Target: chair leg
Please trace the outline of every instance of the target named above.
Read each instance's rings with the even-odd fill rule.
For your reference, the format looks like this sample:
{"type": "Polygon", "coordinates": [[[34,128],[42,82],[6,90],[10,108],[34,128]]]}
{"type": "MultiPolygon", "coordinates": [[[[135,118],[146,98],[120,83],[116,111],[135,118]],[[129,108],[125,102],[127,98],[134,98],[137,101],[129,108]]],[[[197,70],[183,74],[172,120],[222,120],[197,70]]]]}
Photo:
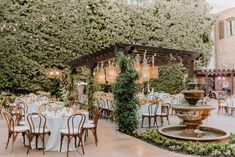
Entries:
{"type": "Polygon", "coordinates": [[[67,149],[67,157],[69,156],[69,146],[70,140],[70,136],[68,136],[67,149]]]}
{"type": "Polygon", "coordinates": [[[75,140],[75,149],[77,146],[77,138],[76,136],[74,142],[75,140]]]}
{"type": "Polygon", "coordinates": [[[29,144],[27,152],[28,155],[30,148],[31,150],[31,143],[34,136],[28,135],[29,144]]]}
{"type": "Polygon", "coordinates": [[[8,133],[8,138],[5,149],[7,149],[9,143],[12,133],[8,133]]]}
{"type": "Polygon", "coordinates": [[[141,126],[143,129],[144,118],[146,117],[142,116],[142,121],[141,126]]]}
{"type": "Polygon", "coordinates": [[[92,132],[95,140],[95,144],[97,147],[97,137],[95,129],[91,129],[92,132]]]}
{"type": "Polygon", "coordinates": [[[88,135],[88,129],[85,130],[84,140],[85,142],[88,135]]]}
{"type": "Polygon", "coordinates": [[[163,117],[161,117],[161,126],[163,126],[163,117]]]}
{"type": "Polygon", "coordinates": [[[45,153],[45,137],[44,133],[42,138],[43,146],[43,156],[45,153]]]}
{"type": "Polygon", "coordinates": [[[156,123],[157,128],[158,126],[157,121],[157,117],[154,117],[154,126],[156,123]]]}
{"type": "Polygon", "coordinates": [[[60,153],[62,149],[62,146],[64,135],[61,134],[60,147],[60,153]]]}
{"type": "Polygon", "coordinates": [[[16,135],[14,132],[12,135],[12,147],[11,152],[13,152],[14,144],[15,140],[17,136],[17,132],[16,135]]]}
{"type": "Polygon", "coordinates": [[[79,137],[79,139],[81,143],[82,150],[83,154],[85,154],[84,149],[84,147],[83,142],[81,137],[79,137]]]}
{"type": "Polygon", "coordinates": [[[25,145],[25,134],[26,133],[22,132],[23,141],[24,147],[25,145]]]}
{"type": "Polygon", "coordinates": [[[170,125],[169,118],[167,115],[166,119],[167,117],[168,125],[170,125]]]}
{"type": "Polygon", "coordinates": [[[95,135],[96,141],[98,144],[98,139],[97,132],[97,128],[93,129],[95,130],[95,133],[96,137],[95,135]]]}
{"type": "Polygon", "coordinates": [[[148,117],[149,123],[149,130],[151,126],[151,117],[148,117]]]}
{"type": "Polygon", "coordinates": [[[38,149],[38,135],[36,135],[36,149],[38,149]]]}

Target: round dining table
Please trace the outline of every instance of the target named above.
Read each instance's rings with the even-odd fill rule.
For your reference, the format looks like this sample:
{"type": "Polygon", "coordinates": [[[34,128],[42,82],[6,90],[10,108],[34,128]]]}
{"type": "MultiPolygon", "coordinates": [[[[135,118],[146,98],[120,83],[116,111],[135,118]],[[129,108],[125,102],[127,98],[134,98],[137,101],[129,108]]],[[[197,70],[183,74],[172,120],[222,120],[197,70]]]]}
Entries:
{"type": "MultiPolygon", "coordinates": [[[[60,143],[61,135],[60,130],[65,129],[67,129],[67,122],[70,115],[72,115],[71,111],[69,114],[64,115],[64,113],[61,113],[59,112],[55,114],[52,110],[51,112],[47,112],[43,113],[46,117],[46,126],[50,131],[50,136],[46,136],[45,143],[46,143],[45,147],[45,151],[55,151],[59,152],[60,150],[60,143]]],[[[63,141],[62,150],[61,152],[66,152],[67,148],[67,138],[65,137],[63,141]]],[[[89,114],[88,112],[83,110],[79,110],[79,113],[84,114],[86,118],[85,123],[87,123],[88,122],[89,114]]],[[[69,147],[69,150],[72,151],[76,150],[74,143],[75,142],[73,138],[69,147]]],[[[35,139],[34,139],[31,144],[32,149],[35,149],[36,146],[35,139]]],[[[42,147],[42,141],[40,140],[38,140],[38,146],[39,148],[42,147]]],[[[75,119],[75,123],[77,120],[79,124],[79,119],[75,119]]],[[[28,122],[27,124],[26,122],[26,126],[29,126],[28,122]]],[[[35,121],[37,121],[36,119],[35,121]]]]}

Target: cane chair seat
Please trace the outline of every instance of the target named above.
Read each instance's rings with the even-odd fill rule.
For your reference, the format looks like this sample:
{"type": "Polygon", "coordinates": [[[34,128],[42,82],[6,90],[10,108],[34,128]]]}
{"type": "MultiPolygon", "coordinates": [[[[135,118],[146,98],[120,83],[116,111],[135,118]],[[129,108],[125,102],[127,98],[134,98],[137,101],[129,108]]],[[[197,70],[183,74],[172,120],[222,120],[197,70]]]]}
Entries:
{"type": "Polygon", "coordinates": [[[25,126],[26,122],[24,121],[20,121],[19,124],[19,126],[25,126]]]}
{"type": "Polygon", "coordinates": [[[15,126],[14,128],[10,128],[12,129],[10,130],[18,133],[25,132],[29,130],[29,128],[24,126],[15,126]]]}
{"type": "Polygon", "coordinates": [[[67,135],[70,134],[74,134],[72,135],[78,134],[82,131],[75,128],[73,130],[71,127],[70,131],[67,129],[63,129],[59,131],[62,133],[67,135]]]}
{"type": "Polygon", "coordinates": [[[32,133],[41,134],[48,134],[50,132],[46,127],[43,131],[43,128],[35,128],[35,130],[32,130],[32,133]]]}
{"type": "Polygon", "coordinates": [[[85,129],[94,128],[95,126],[95,124],[87,123],[85,123],[83,127],[85,129]]]}
{"type": "Polygon", "coordinates": [[[93,124],[94,122],[94,120],[88,120],[87,124],[88,123],[89,124],[93,124]]]}

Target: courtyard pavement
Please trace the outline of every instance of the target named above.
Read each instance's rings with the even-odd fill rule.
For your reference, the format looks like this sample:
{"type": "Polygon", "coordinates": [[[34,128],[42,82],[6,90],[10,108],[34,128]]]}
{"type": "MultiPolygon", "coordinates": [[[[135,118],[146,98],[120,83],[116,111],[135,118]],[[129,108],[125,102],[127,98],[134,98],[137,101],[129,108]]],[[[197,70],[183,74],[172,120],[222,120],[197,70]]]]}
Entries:
{"type": "MultiPolygon", "coordinates": [[[[99,142],[97,148],[94,143],[93,136],[90,134],[87,141],[85,143],[85,155],[81,155],[81,149],[82,148],[78,147],[77,151],[70,152],[69,156],[72,157],[84,156],[85,157],[185,157],[190,155],[181,154],[168,151],[157,147],[140,140],[121,133],[116,130],[116,126],[108,120],[99,120],[98,134],[99,142]]],[[[65,157],[67,153],[51,152],[45,152],[44,156],[41,150],[31,150],[27,156],[26,152],[27,148],[23,146],[22,141],[21,135],[18,136],[14,147],[14,151],[10,153],[11,143],[9,144],[9,148],[5,151],[5,146],[7,138],[7,133],[6,124],[4,119],[0,119],[0,157],[23,157],[28,156],[47,157],[65,157]]],[[[224,115],[226,114],[217,115],[217,108],[212,113],[212,114],[204,123],[205,126],[207,126],[219,128],[229,132],[235,133],[235,127],[234,120],[235,122],[235,117],[224,115]]],[[[180,120],[175,116],[171,116],[170,121],[171,125],[179,124],[180,120]]],[[[217,106],[215,101],[209,102],[216,107],[217,106]]],[[[167,125],[167,122],[164,123],[167,125]]]]}

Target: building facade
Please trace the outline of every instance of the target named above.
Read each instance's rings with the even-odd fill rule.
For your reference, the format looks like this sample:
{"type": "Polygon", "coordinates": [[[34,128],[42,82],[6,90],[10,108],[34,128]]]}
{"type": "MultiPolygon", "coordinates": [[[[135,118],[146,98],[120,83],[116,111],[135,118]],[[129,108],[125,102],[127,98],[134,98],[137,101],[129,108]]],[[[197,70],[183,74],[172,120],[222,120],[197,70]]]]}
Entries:
{"type": "Polygon", "coordinates": [[[215,60],[215,68],[218,69],[235,69],[235,7],[230,9],[229,9],[222,12],[218,13],[214,27],[214,42],[215,60]]]}
{"type": "Polygon", "coordinates": [[[235,94],[235,71],[234,73],[235,67],[235,6],[234,8],[228,9],[221,12],[217,13],[216,17],[216,21],[214,25],[214,28],[212,32],[213,41],[214,43],[212,49],[212,54],[209,65],[205,68],[208,69],[212,69],[210,70],[202,70],[201,72],[197,73],[197,77],[201,85],[206,89],[207,89],[207,93],[211,91],[217,91],[217,93],[223,93],[223,95],[226,95],[235,94]]]}

